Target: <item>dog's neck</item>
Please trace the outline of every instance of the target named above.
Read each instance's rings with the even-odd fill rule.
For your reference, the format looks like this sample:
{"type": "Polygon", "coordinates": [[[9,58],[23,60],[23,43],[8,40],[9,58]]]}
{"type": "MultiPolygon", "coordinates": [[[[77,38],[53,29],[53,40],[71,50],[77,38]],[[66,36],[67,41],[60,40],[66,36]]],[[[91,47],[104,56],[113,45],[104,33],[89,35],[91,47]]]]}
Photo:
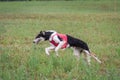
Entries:
{"type": "Polygon", "coordinates": [[[45,32],[45,40],[50,40],[50,37],[56,32],[45,32]]]}
{"type": "Polygon", "coordinates": [[[53,36],[57,34],[57,32],[54,32],[50,35],[49,40],[50,41],[51,41],[53,36]]]}

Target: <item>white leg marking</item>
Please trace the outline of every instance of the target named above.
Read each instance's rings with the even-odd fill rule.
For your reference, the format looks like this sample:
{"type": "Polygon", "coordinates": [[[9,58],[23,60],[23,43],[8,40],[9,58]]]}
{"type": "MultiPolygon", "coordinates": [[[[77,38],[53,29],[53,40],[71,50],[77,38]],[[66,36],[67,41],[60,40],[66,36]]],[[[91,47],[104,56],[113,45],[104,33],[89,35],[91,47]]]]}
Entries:
{"type": "Polygon", "coordinates": [[[60,56],[58,54],[58,50],[61,49],[61,48],[65,42],[66,41],[61,41],[55,49],[56,55],[56,56],[60,56]]]}
{"type": "Polygon", "coordinates": [[[80,57],[80,53],[79,49],[78,49],[75,47],[73,47],[73,53],[78,59],[78,61],[80,57]]]}
{"type": "Polygon", "coordinates": [[[91,59],[90,61],[91,56],[85,53],[84,54],[84,58],[88,65],[90,65],[90,63],[91,59]]]}
{"type": "Polygon", "coordinates": [[[55,47],[54,46],[50,46],[50,47],[45,48],[45,51],[47,55],[50,55],[49,51],[55,49],[55,47]]]}

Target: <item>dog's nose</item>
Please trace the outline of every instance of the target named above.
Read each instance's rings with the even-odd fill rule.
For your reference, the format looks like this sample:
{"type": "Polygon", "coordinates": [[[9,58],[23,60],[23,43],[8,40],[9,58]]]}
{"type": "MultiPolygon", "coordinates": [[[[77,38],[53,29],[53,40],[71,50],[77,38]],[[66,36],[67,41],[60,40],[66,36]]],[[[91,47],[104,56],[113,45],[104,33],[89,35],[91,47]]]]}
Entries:
{"type": "Polygon", "coordinates": [[[32,42],[35,43],[35,41],[32,42]]]}

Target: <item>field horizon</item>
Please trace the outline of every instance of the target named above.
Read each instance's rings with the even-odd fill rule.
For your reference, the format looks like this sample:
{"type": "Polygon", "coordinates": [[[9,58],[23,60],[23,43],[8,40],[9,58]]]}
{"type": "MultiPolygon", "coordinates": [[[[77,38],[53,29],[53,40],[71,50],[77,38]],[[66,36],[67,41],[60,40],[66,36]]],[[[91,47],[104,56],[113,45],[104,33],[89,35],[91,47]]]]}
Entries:
{"type": "Polygon", "coordinates": [[[104,1],[37,1],[39,2],[34,1],[28,2],[29,1],[17,2],[0,2],[0,80],[120,80],[120,24],[120,1],[110,1],[106,0],[104,1]],[[51,51],[51,55],[48,57],[45,53],[44,48],[49,46],[49,42],[42,42],[35,46],[32,42],[36,35],[42,30],[51,30],[51,29],[61,33],[68,34],[75,37],[80,39],[88,43],[90,50],[96,54],[98,58],[102,61],[102,65],[98,63],[91,58],[91,66],[87,66],[82,55],[81,56],[79,62],[75,57],[71,49],[69,48],[64,51],[60,50],[59,53],[60,57],[56,57],[55,53],[51,51]]]}

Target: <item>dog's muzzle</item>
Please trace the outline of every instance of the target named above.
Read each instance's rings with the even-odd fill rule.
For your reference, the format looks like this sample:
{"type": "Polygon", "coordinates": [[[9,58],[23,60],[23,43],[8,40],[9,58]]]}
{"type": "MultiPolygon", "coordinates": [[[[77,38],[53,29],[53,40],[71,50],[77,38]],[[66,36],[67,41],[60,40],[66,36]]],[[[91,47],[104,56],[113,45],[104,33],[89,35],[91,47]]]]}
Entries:
{"type": "Polygon", "coordinates": [[[33,40],[33,43],[38,44],[38,43],[40,40],[40,38],[36,38],[38,39],[33,40]]]}
{"type": "Polygon", "coordinates": [[[33,43],[37,43],[34,41],[33,39],[33,43]]]}

